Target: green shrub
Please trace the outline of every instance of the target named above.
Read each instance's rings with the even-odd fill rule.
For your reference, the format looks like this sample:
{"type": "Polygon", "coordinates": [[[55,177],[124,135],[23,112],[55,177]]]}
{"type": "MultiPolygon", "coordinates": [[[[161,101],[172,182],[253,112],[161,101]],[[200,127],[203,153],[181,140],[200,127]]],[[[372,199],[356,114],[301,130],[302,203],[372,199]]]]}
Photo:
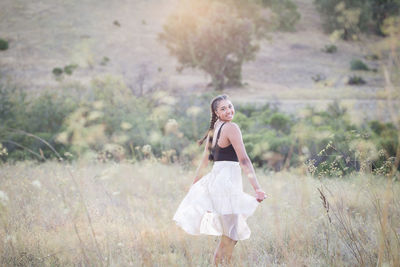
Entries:
{"type": "Polygon", "coordinates": [[[107,57],[105,55],[102,59],[102,62],[101,60],[100,65],[104,66],[108,64],[107,63],[111,60],[107,57]]]}
{"type": "Polygon", "coordinates": [[[71,64],[69,65],[64,66],[64,73],[66,73],[68,75],[72,75],[73,71],[79,66],[75,64],[71,64]]]}
{"type": "Polygon", "coordinates": [[[350,76],[348,82],[349,85],[361,85],[366,84],[366,82],[361,76],[353,75],[354,76],[350,76]]]}
{"type": "Polygon", "coordinates": [[[290,132],[291,120],[287,115],[280,113],[275,113],[270,117],[269,121],[269,125],[274,129],[277,131],[288,134],[290,132]]]}
{"type": "Polygon", "coordinates": [[[362,70],[366,71],[370,70],[368,66],[361,60],[357,59],[353,59],[350,63],[350,66],[351,70],[362,70]]]}
{"type": "Polygon", "coordinates": [[[398,135],[399,133],[397,128],[391,123],[387,123],[375,120],[368,122],[368,125],[370,128],[372,132],[372,138],[376,141],[374,142],[378,145],[378,149],[384,149],[386,153],[390,156],[394,156],[396,155],[396,151],[398,144],[398,135]]]}
{"type": "Polygon", "coordinates": [[[9,154],[7,159],[11,160],[32,159],[42,159],[42,157],[51,158],[56,156],[46,144],[39,139],[43,139],[62,153],[69,150],[62,145],[57,145],[55,142],[56,135],[62,130],[64,119],[76,108],[76,101],[68,101],[67,97],[53,93],[43,92],[39,96],[28,101],[25,93],[21,90],[14,87],[6,86],[0,87],[0,119],[2,122],[0,129],[0,139],[4,140],[4,144],[9,154]]]}
{"type": "Polygon", "coordinates": [[[384,35],[386,34],[382,31],[382,27],[386,18],[393,16],[398,16],[400,13],[400,1],[398,0],[369,0],[372,19],[371,18],[371,22],[374,32],[380,35],[384,35]]]}
{"type": "Polygon", "coordinates": [[[0,119],[3,123],[8,120],[12,120],[14,115],[15,115],[13,111],[13,102],[12,98],[16,93],[16,88],[14,87],[8,87],[0,83],[0,119]]]}
{"type": "Polygon", "coordinates": [[[8,41],[5,40],[0,38],[0,50],[3,51],[8,49],[9,47],[9,45],[8,41]]]}
{"type": "Polygon", "coordinates": [[[384,19],[388,17],[398,15],[400,8],[400,0],[314,0],[314,3],[321,14],[323,19],[323,25],[325,30],[330,33],[334,31],[338,31],[341,33],[341,37],[346,40],[351,39],[360,32],[373,32],[382,35],[382,27],[384,19]]]}
{"type": "Polygon", "coordinates": [[[331,44],[329,45],[325,45],[325,46],[322,50],[323,52],[330,53],[336,53],[337,51],[337,46],[335,45],[331,44]]]}
{"type": "Polygon", "coordinates": [[[56,76],[61,76],[63,73],[63,69],[58,67],[54,68],[53,67],[52,73],[56,76]]]}

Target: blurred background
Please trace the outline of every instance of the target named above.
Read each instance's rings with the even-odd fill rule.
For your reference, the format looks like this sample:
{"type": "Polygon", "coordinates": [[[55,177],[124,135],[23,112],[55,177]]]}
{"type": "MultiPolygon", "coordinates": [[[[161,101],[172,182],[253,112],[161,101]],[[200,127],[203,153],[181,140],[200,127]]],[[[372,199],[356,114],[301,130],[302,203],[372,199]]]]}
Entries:
{"type": "Polygon", "coordinates": [[[250,253],[250,243],[239,248],[236,265],[365,265],[399,265],[400,206],[398,190],[400,150],[400,0],[202,0],[122,0],[42,1],[2,0],[0,6],[0,201],[3,223],[0,235],[4,238],[2,264],[65,264],[177,266],[207,265],[214,242],[206,249],[200,243],[186,244],[191,240],[171,228],[160,230],[161,226],[172,217],[174,208],[187,190],[203,149],[196,144],[209,127],[211,99],[220,94],[228,94],[236,109],[234,120],[241,128],[246,149],[260,176],[260,182],[282,193],[274,199],[285,199],[287,191],[304,196],[305,201],[274,202],[262,211],[268,213],[289,207],[317,214],[316,227],[327,229],[325,237],[314,237],[312,231],[303,237],[284,233],[287,227],[305,232],[306,216],[303,224],[286,226],[285,219],[276,217],[269,227],[278,229],[273,237],[259,229],[260,245],[265,239],[275,240],[280,246],[250,253]],[[337,206],[335,223],[327,198],[343,200],[336,194],[344,188],[351,194],[364,185],[368,187],[360,199],[344,199],[354,206],[363,205],[361,214],[348,213],[337,206]],[[61,226],[60,234],[72,233],[73,238],[63,247],[50,236],[50,244],[35,243],[44,233],[61,226]],[[158,205],[148,203],[147,194],[160,193],[170,209],[160,216],[158,205]],[[354,235],[350,220],[368,221],[376,235],[364,232],[354,235]],[[138,231],[120,227],[139,215],[138,231]],[[100,220],[107,209],[118,222],[100,220]],[[40,228],[28,239],[21,234],[34,226],[40,228]],[[109,226],[121,234],[114,240],[115,232],[109,233],[96,223],[109,226]],[[54,196],[59,208],[48,206],[50,191],[54,196]],[[146,223],[154,217],[158,218],[152,231],[146,223]],[[314,188],[330,183],[331,187],[320,192],[314,188]],[[137,187],[126,192],[132,178],[137,187]],[[369,185],[379,191],[372,198],[369,185]],[[373,209],[377,216],[367,217],[373,209]],[[37,213],[45,207],[49,212],[37,213]],[[38,188],[36,200],[31,199],[38,188]],[[337,240],[330,247],[329,240],[337,240]],[[150,216],[143,208],[154,213],[150,216]]]}

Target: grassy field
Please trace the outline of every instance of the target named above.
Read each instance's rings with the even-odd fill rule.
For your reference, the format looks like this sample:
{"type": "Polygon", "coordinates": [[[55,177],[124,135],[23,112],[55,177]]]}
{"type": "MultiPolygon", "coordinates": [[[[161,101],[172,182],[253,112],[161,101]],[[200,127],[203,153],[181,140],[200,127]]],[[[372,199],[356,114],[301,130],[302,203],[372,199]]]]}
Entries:
{"type": "MultiPolygon", "coordinates": [[[[69,164],[49,161],[41,164],[29,161],[12,164],[0,164],[0,266],[209,266],[219,238],[210,236],[190,236],[177,227],[171,219],[192,182],[194,171],[177,164],[166,165],[150,160],[137,163],[101,163],[86,162],[82,160],[69,164]]],[[[211,78],[198,70],[187,69],[177,73],[177,61],[157,38],[167,19],[180,0],[121,0],[113,1],[95,0],[71,1],[55,0],[32,1],[20,0],[1,0],[0,36],[9,42],[9,50],[1,51],[0,70],[0,85],[19,88],[27,92],[29,98],[47,90],[57,93],[71,92],[82,98],[92,90],[96,81],[109,81],[133,92],[139,88],[175,95],[185,92],[195,95],[212,91],[207,85],[211,78]],[[77,64],[72,74],[56,78],[52,70],[77,64]]],[[[233,266],[400,266],[400,184],[382,177],[360,174],[347,178],[318,179],[308,176],[302,168],[287,172],[272,173],[258,169],[258,178],[268,197],[248,221],[252,234],[250,239],[238,243],[234,253],[233,266]]],[[[382,68],[385,63],[383,59],[370,59],[382,37],[362,36],[360,41],[333,40],[322,31],[321,19],[311,0],[294,0],[302,16],[294,32],[273,32],[270,40],[260,41],[260,49],[255,60],[243,65],[243,87],[224,89],[235,104],[261,105],[268,103],[278,106],[281,111],[298,115],[301,109],[309,105],[321,110],[335,99],[348,109],[351,120],[362,123],[365,118],[383,121],[388,120],[392,102],[398,104],[398,97],[391,102],[382,91],[386,85],[382,68]],[[360,59],[377,71],[350,71],[351,59],[360,59]],[[362,86],[351,86],[347,84],[350,75],[361,75],[368,83],[362,86]],[[321,51],[327,44],[335,44],[339,50],[334,55],[321,51]]],[[[246,191],[251,193],[249,183],[244,181],[246,191]]]]}
{"type": "MultiPolygon", "coordinates": [[[[52,162],[41,164],[26,162],[0,166],[0,206],[1,210],[0,239],[0,266],[50,266],[79,265],[102,266],[209,266],[218,238],[210,236],[190,236],[177,227],[172,220],[173,214],[192,182],[193,171],[184,170],[178,165],[163,165],[156,162],[147,161],[134,164],[123,163],[119,164],[112,163],[100,164],[79,162],[71,164],[52,162]]],[[[274,173],[265,173],[258,169],[258,179],[269,196],[248,220],[252,233],[250,239],[237,243],[232,266],[400,266],[400,185],[383,178],[360,175],[345,179],[316,179],[305,175],[298,171],[274,173]],[[325,198],[325,208],[321,198],[322,194],[325,198]]],[[[249,183],[245,180],[245,191],[250,192],[249,183]]]]}

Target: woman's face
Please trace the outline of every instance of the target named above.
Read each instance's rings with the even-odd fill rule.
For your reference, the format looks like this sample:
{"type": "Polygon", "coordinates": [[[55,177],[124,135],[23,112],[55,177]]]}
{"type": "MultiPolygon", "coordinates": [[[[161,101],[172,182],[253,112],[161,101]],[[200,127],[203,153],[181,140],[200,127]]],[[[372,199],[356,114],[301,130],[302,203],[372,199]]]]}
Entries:
{"type": "Polygon", "coordinates": [[[234,107],[230,100],[220,100],[218,104],[215,112],[221,121],[231,121],[233,118],[235,112],[234,107]]]}

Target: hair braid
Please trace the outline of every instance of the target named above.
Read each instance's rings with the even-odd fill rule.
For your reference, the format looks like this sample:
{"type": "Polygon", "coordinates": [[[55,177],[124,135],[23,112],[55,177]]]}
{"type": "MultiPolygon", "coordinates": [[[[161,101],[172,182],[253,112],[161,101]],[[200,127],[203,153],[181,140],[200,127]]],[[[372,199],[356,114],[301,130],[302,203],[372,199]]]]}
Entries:
{"type": "Polygon", "coordinates": [[[214,125],[218,118],[215,112],[220,101],[228,98],[228,96],[226,95],[219,95],[212,100],[210,106],[211,116],[209,129],[207,131],[204,137],[197,142],[201,146],[208,136],[209,139],[208,142],[209,159],[213,161],[212,149],[212,145],[214,130],[214,125]]]}
{"type": "Polygon", "coordinates": [[[205,140],[206,140],[207,136],[209,136],[210,134],[209,140],[213,141],[212,140],[213,136],[214,125],[218,118],[214,111],[213,113],[212,111],[211,115],[210,124],[209,128],[206,133],[204,137],[198,141],[199,145],[202,145],[205,140]]]}

